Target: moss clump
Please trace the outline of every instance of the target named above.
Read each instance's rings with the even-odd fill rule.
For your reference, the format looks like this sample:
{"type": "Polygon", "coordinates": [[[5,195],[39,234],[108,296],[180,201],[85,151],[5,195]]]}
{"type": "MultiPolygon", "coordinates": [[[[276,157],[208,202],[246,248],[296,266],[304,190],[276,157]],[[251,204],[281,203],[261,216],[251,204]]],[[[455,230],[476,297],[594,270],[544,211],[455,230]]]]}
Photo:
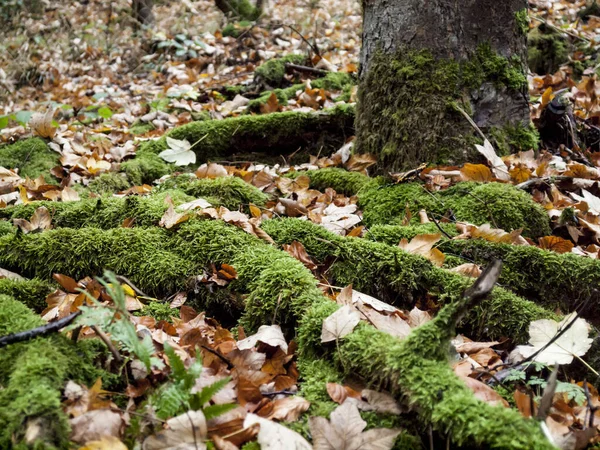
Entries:
{"type": "Polygon", "coordinates": [[[131,185],[124,174],[109,172],[103,174],[91,181],[88,187],[91,192],[102,195],[105,194],[113,194],[128,189],[131,185]]]}
{"type": "Polygon", "coordinates": [[[218,8],[229,18],[241,20],[254,21],[260,17],[262,10],[256,7],[248,0],[216,0],[215,3],[218,8]]]}
{"type": "Polygon", "coordinates": [[[138,121],[134,122],[129,129],[130,133],[135,136],[139,135],[143,135],[155,129],[154,125],[152,123],[148,122],[144,122],[138,120],[138,121]]]}
{"type": "Polygon", "coordinates": [[[523,35],[527,35],[529,28],[529,14],[527,8],[523,8],[515,13],[515,20],[518,31],[523,35]]]}
{"type": "Polygon", "coordinates": [[[305,171],[291,172],[287,176],[292,178],[296,178],[304,175],[310,177],[310,186],[311,188],[323,191],[327,188],[333,188],[336,192],[348,195],[353,195],[366,188],[371,184],[375,185],[377,184],[374,180],[363,174],[358,172],[352,172],[339,168],[324,168],[322,169],[305,171]]]}
{"type": "Polygon", "coordinates": [[[237,38],[243,33],[248,30],[248,28],[253,24],[249,21],[241,21],[234,23],[228,23],[222,30],[222,35],[225,37],[231,36],[232,37],[237,38]]]}
{"type": "MultiPolygon", "coordinates": [[[[67,378],[90,383],[101,373],[90,364],[90,354],[59,334],[7,346],[0,353],[0,439],[0,448],[10,448],[14,445],[29,445],[35,448],[69,448],[69,426],[67,418],[61,407],[61,392],[67,378]],[[33,438],[25,438],[27,427],[35,422],[40,428],[40,434],[33,438]]],[[[0,336],[33,328],[44,324],[43,320],[20,302],[5,295],[0,295],[0,336]]]]}
{"type": "MultiPolygon", "coordinates": [[[[444,239],[438,247],[441,251],[459,257],[453,261],[459,264],[469,261],[485,266],[495,259],[500,259],[504,262],[499,284],[525,297],[547,306],[551,310],[558,308],[567,311],[575,310],[582,300],[590,298],[594,295],[594,287],[600,283],[600,263],[596,260],[581,257],[571,253],[560,254],[530,246],[518,246],[494,243],[479,239],[467,240],[448,240],[444,239]]],[[[367,239],[392,245],[396,245],[402,237],[410,239],[416,235],[436,231],[430,226],[420,226],[408,227],[383,225],[372,227],[366,237],[367,239]]],[[[592,316],[598,312],[598,305],[593,305],[581,313],[585,316],[592,316]]],[[[451,235],[458,234],[453,224],[442,224],[451,235]]]]}
{"type": "Polygon", "coordinates": [[[170,307],[169,303],[165,302],[155,301],[151,301],[140,310],[135,312],[134,315],[139,316],[148,316],[152,317],[158,321],[164,320],[171,323],[173,318],[179,316],[178,309],[172,308],[170,307]]]}
{"type": "Polygon", "coordinates": [[[156,153],[141,150],[136,153],[135,158],[121,164],[121,169],[126,173],[130,183],[134,185],[141,185],[145,183],[151,183],[157,179],[174,171],[173,165],[167,163],[159,157],[156,153]]]}
{"type": "Polygon", "coordinates": [[[24,177],[36,178],[42,174],[47,182],[55,181],[55,178],[50,174],[50,170],[59,164],[59,154],[51,150],[43,140],[39,138],[32,138],[16,142],[15,144],[0,146],[0,166],[11,169],[19,169],[19,176],[24,177]]]}
{"type": "Polygon", "coordinates": [[[518,123],[516,126],[508,125],[503,128],[491,128],[488,132],[499,155],[507,155],[514,151],[526,151],[532,149],[538,149],[540,137],[536,128],[531,123],[526,127],[518,123]]]}
{"type": "MultiPolygon", "coordinates": [[[[261,227],[279,244],[288,244],[295,240],[301,242],[309,254],[319,262],[323,262],[329,257],[335,261],[328,270],[331,283],[340,286],[353,284],[354,288],[402,308],[412,308],[417,299],[422,298],[428,292],[437,296],[440,303],[447,304],[458,299],[471,282],[466,277],[437,268],[423,258],[403,252],[398,247],[356,238],[344,238],[334,234],[315,224],[295,219],[266,220],[261,227]]],[[[469,313],[462,326],[470,337],[509,336],[519,342],[527,342],[527,328],[530,321],[542,318],[555,318],[552,314],[541,307],[501,288],[496,288],[490,298],[469,313]]]]}
{"type": "Polygon", "coordinates": [[[548,217],[544,210],[532,200],[530,196],[513,186],[500,183],[482,183],[464,182],[437,193],[429,193],[421,184],[413,183],[390,185],[384,184],[359,192],[359,205],[363,211],[363,220],[369,226],[388,223],[400,223],[404,216],[407,203],[416,223],[418,210],[423,209],[432,214],[443,215],[452,211],[457,220],[469,222],[478,225],[489,223],[495,227],[510,231],[522,228],[524,236],[537,237],[551,234],[548,217]]]}
{"type": "MultiPolygon", "coordinates": [[[[476,100],[464,100],[471,97],[471,93],[489,83],[507,95],[518,99],[527,85],[522,63],[518,58],[509,60],[496,54],[489,45],[481,45],[470,60],[462,62],[454,60],[437,59],[427,50],[415,51],[402,50],[393,55],[387,55],[380,52],[373,56],[368,70],[359,87],[356,124],[357,152],[376,154],[379,159],[379,169],[387,171],[415,167],[422,162],[455,163],[474,159],[478,156],[473,144],[478,142],[478,138],[469,124],[456,108],[457,103],[464,111],[472,111],[476,106],[476,100]]],[[[508,123],[515,126],[526,118],[527,107],[524,101],[522,117],[510,117],[508,123]]]]}
{"type": "Polygon", "coordinates": [[[276,58],[266,61],[255,70],[255,78],[258,82],[263,83],[273,88],[277,88],[282,87],[285,83],[286,64],[291,63],[291,64],[304,65],[308,60],[307,56],[303,54],[301,55],[290,54],[280,58],[276,58]]]}
{"type": "MultiPolygon", "coordinates": [[[[348,105],[340,105],[335,108],[322,113],[308,113],[288,112],[251,116],[247,115],[215,121],[193,122],[174,129],[166,135],[172,138],[185,139],[192,143],[198,142],[193,148],[199,163],[214,157],[235,154],[239,155],[253,153],[278,155],[297,150],[299,146],[310,148],[321,145],[328,147],[340,145],[343,141],[345,133],[353,129],[354,108],[348,105]]],[[[157,154],[167,148],[166,137],[144,143],[136,158],[132,161],[122,164],[133,182],[134,178],[130,166],[142,155],[147,158],[149,153],[154,153],[154,158],[158,158],[157,154]]],[[[155,180],[166,173],[162,172],[153,174],[155,180]]]]}
{"type": "Polygon", "coordinates": [[[27,279],[19,280],[4,278],[0,280],[0,295],[7,295],[17,300],[38,313],[48,306],[45,300],[46,296],[53,290],[52,285],[48,282],[39,279],[25,280],[27,279]]]}
{"type": "Polygon", "coordinates": [[[87,276],[100,275],[106,269],[127,277],[141,289],[152,296],[175,292],[184,287],[189,276],[198,273],[199,269],[190,261],[171,251],[171,233],[160,228],[116,228],[105,231],[95,228],[68,229],[68,228],[49,230],[39,234],[17,235],[6,235],[0,238],[0,266],[18,271],[28,276],[49,280],[53,273],[60,273],[79,279],[87,276]]]}
{"type": "Polygon", "coordinates": [[[540,74],[554,73],[560,66],[568,61],[569,53],[568,44],[566,38],[560,33],[553,29],[542,24],[528,32],[528,62],[530,70],[535,73],[540,74]]]}

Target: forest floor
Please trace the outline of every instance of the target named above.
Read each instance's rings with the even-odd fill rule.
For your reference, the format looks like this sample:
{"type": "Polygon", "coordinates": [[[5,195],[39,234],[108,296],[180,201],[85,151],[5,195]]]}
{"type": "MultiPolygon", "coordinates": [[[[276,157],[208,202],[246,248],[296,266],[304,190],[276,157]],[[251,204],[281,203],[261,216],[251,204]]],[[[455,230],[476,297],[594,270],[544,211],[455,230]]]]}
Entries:
{"type": "Polygon", "coordinates": [[[600,356],[598,290],[600,279],[600,104],[597,48],[600,11],[586,9],[585,1],[530,1],[530,65],[540,73],[529,73],[532,120],[541,134],[540,147],[508,154],[488,135],[480,141],[481,159],[459,166],[423,165],[406,172],[372,176],[376,159],[352,152],[361,20],[359,3],[345,0],[273,1],[258,22],[228,22],[210,1],[159,2],[155,7],[156,23],[135,32],[128,2],[44,2],[41,11],[12,17],[0,44],[0,448],[274,449],[541,448],[583,449],[600,447],[600,356]]]}

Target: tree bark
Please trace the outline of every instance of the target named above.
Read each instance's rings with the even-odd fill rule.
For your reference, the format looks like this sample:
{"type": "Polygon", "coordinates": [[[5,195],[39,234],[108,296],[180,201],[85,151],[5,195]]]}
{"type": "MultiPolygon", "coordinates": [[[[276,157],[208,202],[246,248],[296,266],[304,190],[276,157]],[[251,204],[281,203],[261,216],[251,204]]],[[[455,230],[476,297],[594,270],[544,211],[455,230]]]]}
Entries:
{"type": "Polygon", "coordinates": [[[152,23],[154,20],[154,16],[152,10],[153,4],[153,0],[133,0],[132,5],[132,12],[133,16],[140,24],[145,25],[152,23]]]}
{"type": "Polygon", "coordinates": [[[358,151],[374,153],[380,156],[380,169],[391,170],[413,167],[421,162],[458,163],[472,157],[477,139],[474,128],[458,113],[459,109],[466,111],[502,154],[517,149],[525,150],[537,144],[535,133],[530,127],[526,73],[527,2],[523,0],[462,0],[365,0],[359,95],[356,126],[358,151]]]}

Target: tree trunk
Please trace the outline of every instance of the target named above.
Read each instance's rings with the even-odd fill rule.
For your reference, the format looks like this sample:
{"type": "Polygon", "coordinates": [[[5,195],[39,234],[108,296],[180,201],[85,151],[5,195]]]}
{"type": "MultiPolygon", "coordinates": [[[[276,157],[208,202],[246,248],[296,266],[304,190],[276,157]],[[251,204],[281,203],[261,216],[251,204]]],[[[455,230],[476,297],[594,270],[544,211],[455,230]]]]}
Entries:
{"type": "Polygon", "coordinates": [[[420,163],[431,162],[455,164],[473,157],[475,153],[474,144],[481,140],[460,110],[467,112],[501,154],[517,149],[527,150],[537,145],[537,135],[530,125],[526,73],[526,34],[528,24],[526,0],[426,0],[364,0],[363,42],[357,115],[357,151],[377,154],[380,159],[379,169],[387,171],[414,167],[420,163]]]}
{"type": "Polygon", "coordinates": [[[133,16],[140,24],[145,25],[152,23],[154,20],[154,16],[152,10],[153,4],[153,0],[133,0],[132,5],[132,12],[133,16]]]}

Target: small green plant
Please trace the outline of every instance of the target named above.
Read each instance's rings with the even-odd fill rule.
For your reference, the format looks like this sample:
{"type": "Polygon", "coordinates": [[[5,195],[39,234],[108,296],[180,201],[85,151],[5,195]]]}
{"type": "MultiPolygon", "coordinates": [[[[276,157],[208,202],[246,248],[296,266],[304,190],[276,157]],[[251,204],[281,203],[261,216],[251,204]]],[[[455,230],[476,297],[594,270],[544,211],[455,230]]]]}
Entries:
{"type": "Polygon", "coordinates": [[[164,419],[175,416],[189,410],[201,410],[207,420],[225,413],[238,406],[234,404],[222,404],[205,406],[215,394],[221,390],[230,381],[230,377],[219,380],[205,387],[198,392],[192,393],[194,385],[202,370],[202,359],[196,359],[187,370],[182,360],[168,343],[165,343],[164,350],[171,367],[171,382],[162,386],[151,396],[150,401],[154,408],[158,417],[164,419]]]}
{"type": "Polygon", "coordinates": [[[124,290],[112,271],[104,271],[104,278],[96,277],[97,281],[105,288],[107,293],[113,301],[113,305],[104,305],[99,302],[87,291],[82,291],[87,297],[93,306],[80,306],[82,313],[69,328],[73,329],[82,326],[96,327],[109,334],[112,340],[119,344],[120,348],[141,361],[149,372],[153,366],[161,369],[164,365],[162,361],[156,354],[156,350],[151,338],[147,335],[140,339],[137,334],[134,324],[130,320],[126,305],[126,300],[124,290]]]}

